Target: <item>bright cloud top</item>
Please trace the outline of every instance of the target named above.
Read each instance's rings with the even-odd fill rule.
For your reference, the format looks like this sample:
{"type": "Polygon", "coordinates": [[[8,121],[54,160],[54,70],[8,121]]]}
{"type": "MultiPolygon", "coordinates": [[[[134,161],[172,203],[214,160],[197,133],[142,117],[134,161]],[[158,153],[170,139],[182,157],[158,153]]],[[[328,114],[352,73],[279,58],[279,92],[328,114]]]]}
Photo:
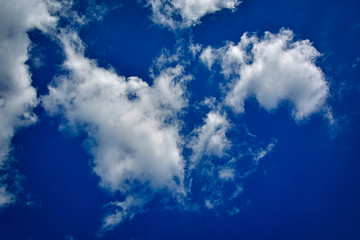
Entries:
{"type": "MultiPolygon", "coordinates": [[[[68,126],[81,130],[85,130],[89,138],[89,148],[94,158],[94,171],[100,178],[102,186],[112,191],[119,191],[129,197],[119,205],[124,211],[118,216],[117,221],[107,221],[109,226],[118,223],[125,217],[129,203],[140,205],[144,203],[136,199],[136,190],[141,186],[151,191],[167,189],[173,192],[181,192],[184,175],[183,168],[184,164],[181,154],[181,138],[179,134],[180,127],[177,121],[177,116],[183,107],[187,106],[187,101],[184,96],[186,83],[190,78],[184,75],[182,65],[165,69],[155,78],[152,87],[137,77],[126,78],[116,74],[114,70],[99,68],[95,62],[84,57],[84,48],[76,33],[65,33],[61,38],[67,59],[63,67],[70,72],[68,76],[59,77],[49,89],[51,93],[43,98],[43,105],[51,115],[60,114],[66,119],[68,126]]],[[[145,199],[146,195],[139,198],[145,199]]],[[[142,194],[147,195],[145,190],[142,194]]]]}
{"type": "MultiPolygon", "coordinates": [[[[57,6],[49,1],[35,0],[24,1],[18,0],[11,1],[1,0],[0,17],[0,168],[3,167],[4,163],[8,158],[11,140],[17,128],[33,124],[37,118],[32,112],[32,108],[37,104],[36,90],[31,85],[31,76],[25,63],[28,59],[28,50],[30,42],[26,31],[36,28],[46,32],[49,27],[55,26],[57,19],[50,14],[49,9],[53,9],[57,6]]],[[[14,198],[4,195],[6,186],[0,186],[0,206],[11,202],[14,198]]]]}
{"type": "Polygon", "coordinates": [[[155,23],[174,29],[191,27],[199,23],[201,18],[206,15],[219,11],[223,9],[229,9],[234,10],[241,2],[237,0],[147,0],[147,5],[150,6],[153,13],[152,18],[155,23]]]}
{"type": "Polygon", "coordinates": [[[215,49],[211,47],[207,47],[200,56],[201,60],[210,68],[215,62],[219,62],[222,68],[222,72],[226,78],[230,78],[232,81],[230,89],[225,98],[225,103],[237,112],[245,112],[244,103],[247,98],[255,96],[260,105],[269,111],[275,109],[281,102],[286,101],[291,103],[294,108],[292,113],[296,120],[301,120],[320,110],[324,103],[328,94],[328,87],[321,69],[315,65],[315,60],[320,54],[311,44],[309,40],[297,41],[293,41],[294,35],[291,30],[282,29],[277,35],[266,31],[264,38],[260,39],[254,35],[244,34],[238,44],[230,43],[219,49],[215,49]]]}

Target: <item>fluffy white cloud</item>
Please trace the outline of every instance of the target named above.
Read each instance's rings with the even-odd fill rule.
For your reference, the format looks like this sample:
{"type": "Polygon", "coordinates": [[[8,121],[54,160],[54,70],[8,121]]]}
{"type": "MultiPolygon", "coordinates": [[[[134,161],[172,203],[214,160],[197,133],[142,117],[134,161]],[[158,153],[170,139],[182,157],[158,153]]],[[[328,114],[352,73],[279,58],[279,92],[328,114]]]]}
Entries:
{"type": "MultiPolygon", "coordinates": [[[[57,19],[50,14],[50,10],[56,8],[56,4],[50,1],[34,0],[14,0],[10,1],[4,0],[0,0],[0,102],[0,167],[4,166],[4,162],[8,159],[8,155],[11,148],[11,140],[17,128],[26,126],[32,124],[36,121],[36,116],[32,113],[32,109],[37,103],[36,90],[31,85],[31,76],[25,63],[28,59],[28,49],[30,42],[26,31],[36,28],[45,31],[56,24],[57,19]]],[[[6,196],[5,187],[0,187],[0,206],[8,202],[13,200],[13,196],[6,196]]]]}
{"type": "Polygon", "coordinates": [[[291,30],[282,29],[278,34],[273,34],[267,31],[263,39],[259,39],[254,35],[244,34],[238,44],[230,43],[219,49],[215,49],[208,47],[200,54],[200,59],[210,68],[215,62],[219,61],[221,65],[223,74],[232,80],[231,88],[225,99],[225,103],[230,106],[237,112],[244,112],[244,103],[247,98],[254,96],[262,107],[269,111],[275,109],[281,102],[286,101],[291,103],[293,107],[293,115],[296,120],[301,120],[320,110],[324,104],[328,94],[328,87],[321,69],[315,65],[315,60],[320,54],[312,45],[309,40],[297,41],[293,41],[294,35],[291,30]]]}
{"type": "Polygon", "coordinates": [[[237,0],[147,0],[147,6],[150,6],[153,13],[152,20],[156,23],[172,29],[185,28],[193,26],[199,23],[201,18],[206,15],[219,11],[223,9],[229,9],[233,10],[242,2],[237,0]]]}
{"type": "Polygon", "coordinates": [[[180,112],[187,104],[185,96],[185,85],[190,78],[184,74],[183,66],[179,65],[162,70],[151,85],[136,77],[126,78],[117,74],[114,70],[101,68],[95,62],[84,57],[84,48],[81,41],[76,33],[64,32],[60,38],[66,55],[64,67],[69,73],[56,79],[53,85],[49,87],[50,94],[43,98],[43,106],[51,115],[60,114],[64,116],[68,126],[80,131],[85,131],[89,137],[88,147],[93,156],[94,171],[100,178],[101,186],[112,191],[119,191],[127,196],[125,200],[117,205],[121,210],[105,218],[104,227],[110,228],[135,212],[128,209],[138,209],[146,203],[145,198],[158,190],[168,190],[172,193],[179,193],[183,192],[184,162],[181,153],[182,140],[179,134],[180,126],[177,119],[180,112]],[[138,193],[141,188],[147,189],[142,194],[138,193]]]}
{"type": "Polygon", "coordinates": [[[226,133],[230,126],[225,114],[222,114],[217,111],[211,110],[207,115],[204,121],[203,125],[194,130],[195,137],[190,141],[189,146],[192,150],[191,161],[195,163],[200,160],[202,156],[215,156],[222,157],[224,153],[230,146],[230,141],[226,138],[226,133]]]}

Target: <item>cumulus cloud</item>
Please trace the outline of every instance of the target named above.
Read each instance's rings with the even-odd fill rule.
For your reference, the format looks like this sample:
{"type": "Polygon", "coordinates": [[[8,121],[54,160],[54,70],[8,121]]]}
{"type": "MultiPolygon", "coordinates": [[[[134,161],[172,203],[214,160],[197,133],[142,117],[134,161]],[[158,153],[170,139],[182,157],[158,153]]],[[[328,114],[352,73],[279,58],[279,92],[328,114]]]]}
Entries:
{"type": "Polygon", "coordinates": [[[294,33],[290,30],[283,29],[277,34],[273,34],[269,32],[265,32],[265,36],[261,39],[256,36],[245,33],[237,45],[231,42],[227,43],[224,47],[217,49],[210,47],[205,48],[199,58],[210,68],[214,63],[219,62],[222,68],[222,72],[225,77],[232,80],[230,89],[225,98],[225,104],[231,107],[236,112],[240,113],[245,111],[244,106],[245,100],[250,97],[255,97],[261,106],[268,111],[275,109],[281,103],[285,101],[290,103],[293,107],[292,116],[297,120],[305,119],[313,113],[319,111],[323,106],[328,94],[328,87],[324,75],[319,67],[316,66],[315,61],[321,54],[312,46],[309,40],[297,41],[293,41],[294,33]]]}
{"type": "MultiPolygon", "coordinates": [[[[31,76],[25,63],[28,59],[28,49],[30,42],[26,31],[36,28],[46,32],[51,27],[55,26],[57,19],[51,15],[51,11],[56,9],[57,5],[53,1],[33,0],[26,1],[18,0],[9,1],[5,0],[0,0],[0,103],[0,168],[4,166],[4,162],[9,158],[9,153],[11,149],[11,140],[17,128],[27,126],[36,122],[36,116],[32,113],[32,109],[37,103],[36,90],[31,85],[31,76]]],[[[14,195],[5,196],[7,195],[5,187],[0,187],[0,206],[14,200],[14,195]]]]}
{"type": "Polygon", "coordinates": [[[191,27],[199,23],[201,18],[206,15],[219,11],[223,9],[228,9],[235,10],[237,6],[241,3],[241,1],[235,0],[147,0],[147,6],[149,6],[153,12],[152,19],[154,22],[168,28],[175,29],[191,27]]]}
{"type": "Polygon", "coordinates": [[[190,78],[184,74],[184,69],[182,65],[178,65],[164,69],[156,76],[152,85],[137,77],[127,77],[120,76],[113,70],[98,67],[95,61],[88,59],[84,56],[84,46],[76,33],[65,31],[60,37],[66,56],[64,67],[68,74],[57,78],[49,89],[49,95],[45,96],[42,101],[44,108],[52,115],[63,115],[66,125],[76,130],[87,132],[89,150],[93,156],[94,171],[100,178],[100,185],[111,191],[118,191],[124,194],[126,200],[116,204],[121,209],[105,218],[104,226],[108,228],[131,216],[129,209],[138,209],[146,203],[145,199],[158,190],[167,190],[174,194],[183,193],[184,161],[181,154],[182,139],[179,134],[180,126],[177,116],[187,104],[185,96],[185,85],[190,78]],[[140,189],[146,189],[140,193],[140,189]]]}

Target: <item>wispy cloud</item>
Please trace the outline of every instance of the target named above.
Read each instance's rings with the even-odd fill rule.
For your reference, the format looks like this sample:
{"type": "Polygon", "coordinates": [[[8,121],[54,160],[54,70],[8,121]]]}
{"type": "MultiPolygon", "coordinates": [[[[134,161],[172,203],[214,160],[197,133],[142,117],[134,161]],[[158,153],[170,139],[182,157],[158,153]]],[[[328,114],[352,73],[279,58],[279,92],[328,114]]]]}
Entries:
{"type": "Polygon", "coordinates": [[[235,10],[237,6],[241,3],[241,1],[235,0],[146,0],[146,5],[150,7],[153,13],[152,20],[156,23],[169,28],[173,30],[186,28],[194,26],[200,23],[201,18],[208,14],[214,13],[223,9],[235,10]]]}
{"type": "Polygon", "coordinates": [[[221,114],[220,112],[211,110],[206,116],[204,120],[204,125],[200,126],[194,130],[194,137],[190,140],[189,146],[192,150],[191,160],[194,164],[201,159],[202,156],[214,156],[223,157],[224,153],[230,146],[230,141],[227,139],[226,134],[227,131],[230,126],[225,114],[221,114]]]}

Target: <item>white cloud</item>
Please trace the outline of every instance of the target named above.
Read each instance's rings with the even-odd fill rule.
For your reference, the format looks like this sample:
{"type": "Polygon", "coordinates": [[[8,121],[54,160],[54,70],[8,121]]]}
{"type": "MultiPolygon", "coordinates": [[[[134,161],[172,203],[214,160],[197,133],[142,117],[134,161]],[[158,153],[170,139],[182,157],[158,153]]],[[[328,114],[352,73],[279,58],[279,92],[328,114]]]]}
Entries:
{"type": "Polygon", "coordinates": [[[58,9],[57,13],[62,19],[65,23],[66,26],[71,27],[77,29],[82,26],[86,25],[93,21],[101,21],[106,14],[112,9],[116,8],[121,4],[117,3],[111,3],[112,6],[100,1],[92,0],[86,1],[86,5],[84,5],[82,10],[79,9],[77,1],[71,0],[62,0],[62,1],[54,3],[58,5],[58,9]]]}
{"type": "MultiPolygon", "coordinates": [[[[46,32],[49,27],[55,26],[57,19],[51,15],[50,11],[56,9],[56,4],[50,1],[34,0],[29,0],[25,1],[19,0],[14,0],[10,1],[4,0],[0,0],[0,102],[0,168],[3,167],[4,163],[9,157],[9,153],[11,149],[11,140],[17,128],[27,126],[36,122],[36,116],[32,113],[32,109],[37,103],[36,90],[31,85],[31,76],[25,63],[28,59],[28,49],[30,42],[26,31],[36,28],[46,32]]],[[[12,195],[7,196],[5,189],[1,186],[0,197],[0,205],[8,203],[14,199],[12,195]]]]}
{"type": "Polygon", "coordinates": [[[219,178],[226,181],[233,180],[235,175],[235,169],[231,168],[224,168],[219,171],[219,178]]]}
{"type": "Polygon", "coordinates": [[[212,204],[211,200],[207,199],[205,201],[205,207],[208,209],[214,209],[215,207],[213,203],[212,204]]]}
{"type": "Polygon", "coordinates": [[[193,57],[196,57],[197,54],[201,52],[202,46],[201,44],[195,44],[191,41],[188,48],[191,53],[193,57]]]}
{"type": "Polygon", "coordinates": [[[89,150],[93,156],[94,171],[100,178],[101,186],[112,191],[119,191],[126,196],[126,200],[119,205],[120,210],[114,214],[110,214],[104,221],[104,226],[110,228],[124,219],[130,217],[128,209],[139,208],[146,203],[145,198],[158,190],[168,190],[172,193],[179,194],[183,192],[184,166],[184,161],[181,154],[182,139],[179,134],[180,126],[177,119],[180,112],[187,104],[185,96],[185,85],[190,78],[184,74],[183,66],[179,65],[162,70],[155,78],[153,85],[149,86],[146,82],[136,77],[125,78],[116,74],[114,70],[101,68],[95,62],[84,57],[84,47],[76,33],[64,32],[60,38],[67,57],[63,67],[70,73],[56,79],[53,85],[49,87],[50,94],[43,98],[43,106],[51,115],[60,114],[64,116],[68,126],[87,133],[89,150]],[[140,187],[146,189],[142,195],[136,194],[140,187]]]}
{"type": "Polygon", "coordinates": [[[305,119],[313,113],[319,111],[323,106],[328,94],[328,87],[321,69],[315,65],[316,58],[320,56],[319,52],[313,47],[309,40],[297,41],[293,41],[294,35],[291,30],[282,29],[278,34],[273,34],[267,31],[263,39],[259,39],[254,35],[244,34],[238,44],[230,42],[226,46],[219,49],[215,49],[208,47],[200,54],[200,59],[210,68],[216,61],[221,64],[223,74],[233,81],[225,99],[225,104],[233,108],[233,110],[240,113],[245,111],[244,107],[244,103],[247,98],[254,96],[262,107],[269,111],[273,110],[281,103],[285,101],[291,103],[293,110],[292,114],[296,120],[300,120],[305,119]]]}
{"type": "Polygon", "coordinates": [[[15,199],[14,195],[6,191],[6,187],[4,186],[0,186],[0,211],[1,209],[1,208],[7,206],[7,205],[12,203],[15,201],[14,197],[15,199]]]}
{"type": "Polygon", "coordinates": [[[270,152],[271,152],[276,145],[277,141],[275,140],[272,141],[274,142],[269,143],[265,149],[260,149],[255,155],[254,153],[254,158],[253,158],[256,163],[260,161],[263,158],[270,152]]]}
{"type": "Polygon", "coordinates": [[[235,10],[236,8],[241,2],[237,0],[147,0],[147,6],[150,6],[153,13],[152,20],[156,23],[172,29],[184,28],[191,27],[199,23],[202,17],[208,14],[214,13],[223,9],[228,9],[235,10]]]}
{"type": "Polygon", "coordinates": [[[213,50],[212,47],[209,46],[203,50],[200,55],[200,59],[210,70],[213,64],[214,64],[217,57],[218,56],[215,56],[214,52],[217,52],[213,50]]]}
{"type": "Polygon", "coordinates": [[[134,197],[133,195],[128,195],[124,201],[120,202],[113,202],[109,204],[113,206],[118,209],[116,209],[115,213],[111,213],[104,217],[103,223],[102,230],[107,230],[112,229],[119,224],[124,220],[127,218],[132,219],[135,215],[136,214],[144,210],[142,210],[143,205],[147,203],[151,199],[151,195],[142,194],[134,197]]]}
{"type": "Polygon", "coordinates": [[[225,114],[222,114],[217,111],[212,110],[207,114],[203,125],[194,130],[195,136],[190,140],[189,146],[192,150],[191,161],[195,163],[200,160],[202,156],[214,156],[223,157],[224,153],[230,146],[230,141],[227,139],[226,134],[230,126],[225,114]]]}

